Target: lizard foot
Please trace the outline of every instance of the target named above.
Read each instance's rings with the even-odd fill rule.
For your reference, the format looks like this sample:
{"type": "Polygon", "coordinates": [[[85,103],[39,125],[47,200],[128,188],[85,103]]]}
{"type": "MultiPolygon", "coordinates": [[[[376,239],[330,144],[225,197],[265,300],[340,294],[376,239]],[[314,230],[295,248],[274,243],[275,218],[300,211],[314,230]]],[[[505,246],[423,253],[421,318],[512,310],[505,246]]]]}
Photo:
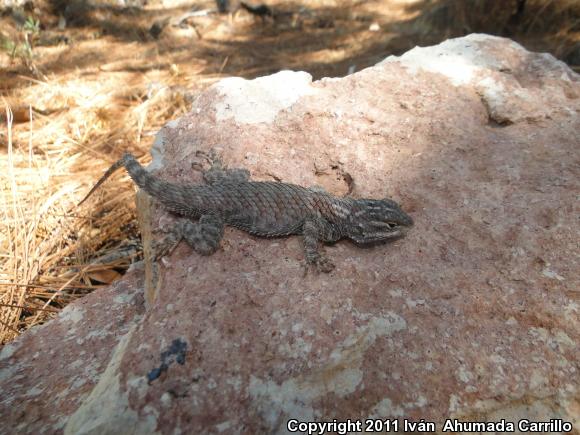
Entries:
{"type": "Polygon", "coordinates": [[[303,276],[307,275],[309,269],[313,268],[316,272],[321,273],[330,273],[335,267],[334,263],[326,257],[321,256],[313,260],[304,262],[303,264],[304,268],[304,272],[303,276]]]}
{"type": "Polygon", "coordinates": [[[316,260],[314,264],[318,272],[327,273],[331,272],[335,267],[334,263],[326,257],[321,256],[316,260]]]}

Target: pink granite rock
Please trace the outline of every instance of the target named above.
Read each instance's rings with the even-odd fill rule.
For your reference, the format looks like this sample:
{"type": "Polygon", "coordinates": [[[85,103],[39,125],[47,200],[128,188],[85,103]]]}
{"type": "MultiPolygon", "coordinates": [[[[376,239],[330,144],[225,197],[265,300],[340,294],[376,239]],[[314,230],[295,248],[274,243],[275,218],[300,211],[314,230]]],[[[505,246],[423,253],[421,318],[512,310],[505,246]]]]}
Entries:
{"type": "MultiPolygon", "coordinates": [[[[345,241],[325,249],[338,267],[330,274],[303,273],[300,238],[266,240],[228,228],[218,253],[202,258],[183,243],[157,267],[147,263],[147,311],[143,311],[137,270],[111,288],[97,292],[69,306],[56,320],[23,335],[0,353],[0,423],[3,433],[111,434],[116,433],[288,433],[287,420],[319,421],[378,418],[434,421],[441,432],[445,420],[507,422],[564,420],[574,425],[573,433],[580,433],[578,208],[580,139],[580,77],[549,55],[531,53],[509,40],[482,35],[473,35],[426,48],[419,48],[348,77],[313,82],[307,73],[284,72],[250,81],[237,78],[225,79],[199,96],[190,114],[168,124],[158,136],[154,166],[164,178],[178,182],[199,182],[202,176],[191,167],[199,150],[219,149],[228,165],[250,169],[254,180],[281,180],[306,186],[321,185],[331,192],[362,197],[393,197],[413,216],[416,225],[404,240],[363,250],[345,241]]],[[[171,226],[172,218],[156,207],[142,216],[153,229],[171,226]]]]}

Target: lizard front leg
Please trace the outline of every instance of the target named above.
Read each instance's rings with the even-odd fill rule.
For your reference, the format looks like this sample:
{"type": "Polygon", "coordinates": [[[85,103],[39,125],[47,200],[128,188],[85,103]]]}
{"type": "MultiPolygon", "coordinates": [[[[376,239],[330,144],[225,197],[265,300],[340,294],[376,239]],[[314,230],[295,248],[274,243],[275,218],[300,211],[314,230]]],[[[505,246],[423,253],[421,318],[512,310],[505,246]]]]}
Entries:
{"type": "Polygon", "coordinates": [[[157,259],[172,252],[179,242],[183,239],[200,255],[211,255],[216,251],[223,236],[224,228],[224,223],[222,219],[216,216],[207,214],[209,215],[202,215],[197,223],[185,218],[179,219],[176,225],[172,230],[155,248],[155,258],[157,259]]]}
{"type": "Polygon", "coordinates": [[[321,238],[321,223],[313,219],[309,219],[304,222],[302,230],[303,230],[303,238],[305,255],[307,263],[315,266],[318,271],[327,273],[333,270],[335,266],[329,259],[319,252],[319,241],[321,238]]]}

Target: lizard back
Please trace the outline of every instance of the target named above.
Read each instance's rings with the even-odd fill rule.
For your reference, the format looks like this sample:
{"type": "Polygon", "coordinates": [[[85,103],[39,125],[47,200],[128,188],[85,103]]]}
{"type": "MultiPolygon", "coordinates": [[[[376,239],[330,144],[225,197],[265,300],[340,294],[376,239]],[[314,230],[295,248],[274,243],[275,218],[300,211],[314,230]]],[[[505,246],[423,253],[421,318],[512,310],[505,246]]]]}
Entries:
{"type": "MultiPolygon", "coordinates": [[[[341,200],[323,192],[316,191],[296,185],[277,182],[243,182],[239,183],[222,183],[211,185],[182,185],[184,203],[189,205],[193,214],[184,213],[188,216],[197,217],[202,214],[216,214],[224,219],[225,223],[256,235],[265,236],[280,236],[300,233],[305,219],[312,218],[323,218],[331,221],[335,221],[340,218],[336,212],[336,207],[341,200]]],[[[177,214],[185,214],[176,209],[177,214]]]]}

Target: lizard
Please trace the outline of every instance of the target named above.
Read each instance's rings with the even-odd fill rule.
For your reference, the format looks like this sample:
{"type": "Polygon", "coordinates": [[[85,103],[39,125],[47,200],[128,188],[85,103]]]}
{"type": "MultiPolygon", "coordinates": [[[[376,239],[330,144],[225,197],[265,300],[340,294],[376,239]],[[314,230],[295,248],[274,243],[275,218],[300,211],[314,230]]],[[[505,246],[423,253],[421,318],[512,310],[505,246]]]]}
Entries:
{"type": "Polygon", "coordinates": [[[367,245],[403,236],[413,224],[412,218],[402,210],[398,203],[391,199],[361,199],[334,196],[320,188],[307,188],[290,183],[266,181],[249,181],[249,171],[242,169],[228,169],[223,167],[220,160],[213,161],[212,166],[203,176],[206,184],[178,184],[165,181],[147,171],[131,153],[125,153],[104,174],[79,204],[84,203],[89,196],[119,168],[124,167],[137,186],[161,203],[164,209],[180,217],[165,239],[160,243],[156,259],[166,254],[183,239],[200,255],[212,255],[219,247],[226,224],[260,237],[278,237],[302,234],[306,262],[322,272],[328,273],[334,269],[334,265],[319,249],[319,242],[332,243],[344,238],[349,239],[356,244],[367,245]]]}

